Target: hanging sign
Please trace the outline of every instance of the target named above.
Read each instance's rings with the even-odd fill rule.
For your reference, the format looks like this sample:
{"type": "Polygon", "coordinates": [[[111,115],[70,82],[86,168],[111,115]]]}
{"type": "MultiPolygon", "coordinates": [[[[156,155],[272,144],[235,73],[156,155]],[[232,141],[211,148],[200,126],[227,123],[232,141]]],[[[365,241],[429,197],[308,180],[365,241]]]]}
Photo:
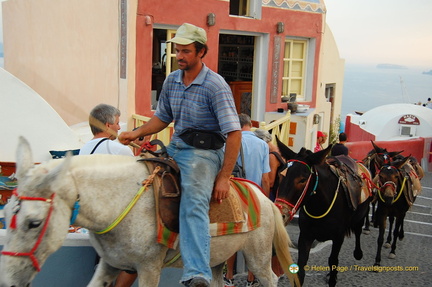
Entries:
{"type": "Polygon", "coordinates": [[[412,125],[420,125],[420,121],[419,120],[416,116],[411,114],[408,114],[401,117],[398,122],[399,124],[412,125]]]}

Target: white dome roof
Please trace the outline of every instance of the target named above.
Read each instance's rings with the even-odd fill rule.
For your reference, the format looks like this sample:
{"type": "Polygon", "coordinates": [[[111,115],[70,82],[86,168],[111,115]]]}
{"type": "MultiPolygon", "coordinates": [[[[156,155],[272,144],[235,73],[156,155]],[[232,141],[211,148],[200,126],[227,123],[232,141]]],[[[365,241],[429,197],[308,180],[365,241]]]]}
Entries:
{"type": "Polygon", "coordinates": [[[64,121],[52,107],[38,94],[24,83],[4,69],[0,68],[0,112],[1,116],[0,127],[1,138],[0,145],[0,161],[9,162],[15,162],[15,153],[20,135],[24,136],[30,143],[33,153],[33,161],[38,162],[49,160],[51,157],[49,153],[50,150],[61,150],[78,149],[83,145],[78,136],[64,121]]]}
{"type": "Polygon", "coordinates": [[[358,117],[355,117],[356,123],[360,125],[363,129],[376,136],[376,140],[392,140],[404,138],[400,133],[401,126],[410,126],[415,128],[415,134],[412,136],[419,137],[432,137],[432,109],[417,105],[411,104],[401,104],[392,104],[380,106],[372,109],[366,112],[362,115],[358,117]],[[419,120],[419,125],[405,124],[401,124],[400,119],[408,115],[412,115],[419,120]]]}

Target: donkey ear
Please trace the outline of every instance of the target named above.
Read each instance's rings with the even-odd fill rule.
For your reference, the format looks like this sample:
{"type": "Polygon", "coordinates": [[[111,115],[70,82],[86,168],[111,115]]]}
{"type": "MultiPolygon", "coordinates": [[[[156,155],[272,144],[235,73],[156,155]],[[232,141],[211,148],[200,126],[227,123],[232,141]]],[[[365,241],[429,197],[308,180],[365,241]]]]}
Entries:
{"type": "Polygon", "coordinates": [[[276,137],[277,145],[280,151],[282,156],[287,160],[294,159],[297,154],[289,148],[283,143],[281,142],[277,136],[276,137]]]}
{"type": "Polygon", "coordinates": [[[333,145],[329,145],[326,149],[313,153],[308,157],[309,161],[312,165],[317,164],[322,164],[325,160],[327,156],[330,152],[332,148],[333,145]]]}
{"type": "Polygon", "coordinates": [[[22,136],[20,136],[18,141],[18,145],[16,153],[17,178],[19,179],[23,178],[28,171],[34,166],[34,163],[31,148],[29,143],[27,139],[22,136]]]}
{"type": "Polygon", "coordinates": [[[380,153],[382,149],[382,148],[379,147],[371,140],[372,145],[374,149],[376,152],[376,153],[380,153]]]}
{"type": "Polygon", "coordinates": [[[389,156],[392,158],[402,153],[404,150],[401,151],[389,152],[389,156]]]}
{"type": "Polygon", "coordinates": [[[411,156],[411,155],[408,156],[400,160],[395,161],[391,164],[396,168],[399,169],[406,164],[409,160],[411,156]]]}
{"type": "Polygon", "coordinates": [[[42,182],[38,187],[38,189],[41,188],[49,190],[52,190],[52,187],[59,186],[61,186],[61,182],[68,171],[71,163],[72,157],[73,156],[69,153],[68,153],[65,158],[57,159],[53,159],[53,161],[57,161],[61,163],[50,170],[48,172],[45,178],[42,182]]]}

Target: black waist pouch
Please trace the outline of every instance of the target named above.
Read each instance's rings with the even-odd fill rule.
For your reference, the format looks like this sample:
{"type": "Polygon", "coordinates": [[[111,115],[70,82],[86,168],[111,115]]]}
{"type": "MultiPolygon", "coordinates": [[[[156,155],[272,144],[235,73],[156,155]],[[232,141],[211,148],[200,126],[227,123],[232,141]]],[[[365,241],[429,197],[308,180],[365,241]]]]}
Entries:
{"type": "Polygon", "coordinates": [[[222,148],[225,142],[225,137],[221,134],[217,132],[213,132],[191,129],[186,129],[183,133],[179,135],[182,140],[189,145],[202,149],[214,149],[214,150],[222,148]]]}

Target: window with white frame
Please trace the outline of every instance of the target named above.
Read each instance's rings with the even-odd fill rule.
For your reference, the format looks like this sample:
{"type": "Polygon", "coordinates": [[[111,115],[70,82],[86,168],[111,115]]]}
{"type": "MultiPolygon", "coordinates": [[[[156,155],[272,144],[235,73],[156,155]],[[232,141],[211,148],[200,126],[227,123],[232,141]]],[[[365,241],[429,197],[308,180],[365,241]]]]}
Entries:
{"type": "Polygon", "coordinates": [[[307,40],[287,39],[285,41],[283,64],[282,91],[282,97],[289,97],[295,94],[297,101],[301,101],[305,99],[306,72],[307,48],[308,43],[307,40]]]}
{"type": "Polygon", "coordinates": [[[242,16],[249,17],[256,19],[261,19],[262,0],[230,0],[230,9],[229,14],[232,15],[242,16]]]}

